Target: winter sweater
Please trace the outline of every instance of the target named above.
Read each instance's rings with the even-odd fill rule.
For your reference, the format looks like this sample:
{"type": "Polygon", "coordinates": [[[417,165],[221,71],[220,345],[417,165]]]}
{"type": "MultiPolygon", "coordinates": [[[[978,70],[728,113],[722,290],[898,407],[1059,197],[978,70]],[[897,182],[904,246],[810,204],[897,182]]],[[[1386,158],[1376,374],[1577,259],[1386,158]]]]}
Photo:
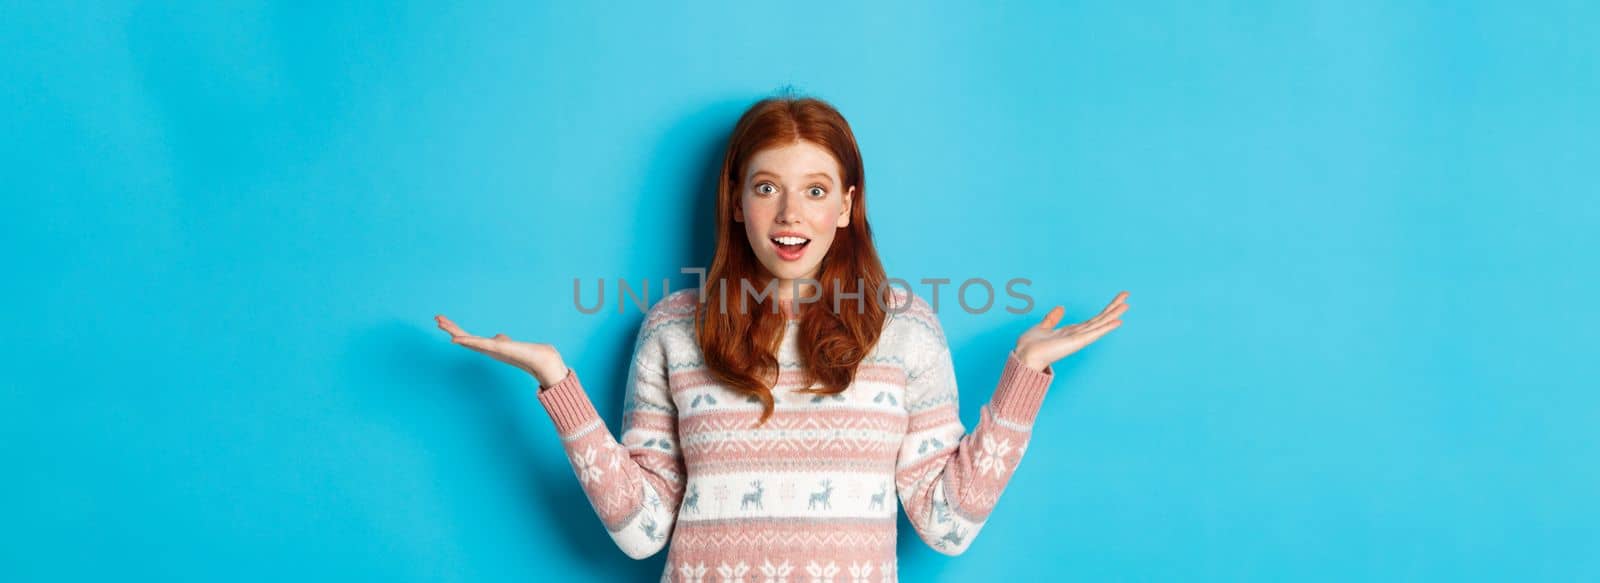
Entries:
{"type": "Polygon", "coordinates": [[[552,419],[581,486],[614,542],[631,558],[644,558],[668,547],[664,581],[897,581],[896,540],[898,505],[903,505],[919,538],[948,556],[963,552],[984,525],[1025,450],[1036,415],[1054,372],[1030,369],[1009,353],[994,393],[970,434],[958,417],[957,385],[948,344],[934,311],[920,296],[897,289],[879,341],[863,360],[852,384],[838,396],[794,393],[802,380],[797,341],[799,322],[788,302],[782,304],[787,323],[778,355],[780,374],[773,392],[776,408],[766,424],[758,426],[762,403],[723,386],[709,373],[696,340],[694,317],[699,292],[693,288],[669,294],[650,309],[638,333],[626,385],[620,442],[606,428],[574,371],[537,395],[552,419]]]}

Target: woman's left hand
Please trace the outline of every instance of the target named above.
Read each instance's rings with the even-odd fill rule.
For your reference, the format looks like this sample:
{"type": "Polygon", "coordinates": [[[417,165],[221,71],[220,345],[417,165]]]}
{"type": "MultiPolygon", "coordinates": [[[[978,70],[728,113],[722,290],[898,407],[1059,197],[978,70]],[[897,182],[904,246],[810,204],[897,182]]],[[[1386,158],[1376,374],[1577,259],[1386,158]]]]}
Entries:
{"type": "Polygon", "coordinates": [[[1035,370],[1043,371],[1050,365],[1092,343],[1121,324],[1120,316],[1129,308],[1125,301],[1129,293],[1124,291],[1119,293],[1101,313],[1081,323],[1055,328],[1064,315],[1064,307],[1055,306],[1038,325],[1031,327],[1018,339],[1015,350],[1023,364],[1035,370]]]}

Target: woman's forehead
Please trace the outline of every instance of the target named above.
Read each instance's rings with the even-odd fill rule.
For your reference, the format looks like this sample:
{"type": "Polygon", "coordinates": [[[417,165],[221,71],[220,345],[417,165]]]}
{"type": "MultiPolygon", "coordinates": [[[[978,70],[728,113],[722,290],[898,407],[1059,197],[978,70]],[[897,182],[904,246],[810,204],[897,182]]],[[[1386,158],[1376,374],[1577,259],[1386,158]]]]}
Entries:
{"type": "Polygon", "coordinates": [[[784,146],[764,149],[756,153],[747,165],[747,176],[753,177],[759,174],[768,174],[778,178],[793,179],[801,179],[819,177],[835,178],[839,171],[839,165],[830,152],[820,146],[807,141],[802,141],[797,143],[784,146]]]}

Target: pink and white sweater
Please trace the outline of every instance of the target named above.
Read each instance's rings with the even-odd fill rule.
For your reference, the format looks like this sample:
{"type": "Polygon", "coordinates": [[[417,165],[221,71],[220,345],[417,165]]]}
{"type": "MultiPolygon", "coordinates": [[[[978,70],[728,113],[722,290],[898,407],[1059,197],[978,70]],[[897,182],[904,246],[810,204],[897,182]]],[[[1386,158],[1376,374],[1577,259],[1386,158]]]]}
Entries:
{"type": "Polygon", "coordinates": [[[631,558],[645,558],[670,545],[663,581],[896,581],[897,497],[918,535],[939,553],[961,554],[985,523],[1026,448],[1036,415],[1054,374],[1028,368],[1010,353],[993,396],[970,435],[959,420],[956,379],[946,338],[932,307],[915,294],[898,289],[892,306],[910,306],[889,316],[879,342],[860,365],[854,383],[840,395],[799,394],[798,320],[790,314],[778,356],[781,368],[772,417],[760,427],[761,403],[716,383],[706,367],[693,330],[697,289],[672,293],[650,308],[638,334],[627,383],[620,444],[607,429],[573,371],[537,395],[553,421],[584,491],[613,540],[631,558]]]}

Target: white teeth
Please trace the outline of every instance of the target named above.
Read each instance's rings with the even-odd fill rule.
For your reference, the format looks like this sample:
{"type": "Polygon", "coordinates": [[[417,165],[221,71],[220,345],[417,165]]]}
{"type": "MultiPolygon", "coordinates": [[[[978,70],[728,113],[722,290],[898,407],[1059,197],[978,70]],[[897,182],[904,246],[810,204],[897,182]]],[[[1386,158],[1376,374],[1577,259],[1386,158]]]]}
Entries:
{"type": "Polygon", "coordinates": [[[798,237],[777,237],[772,240],[784,245],[796,245],[809,242],[809,239],[798,237]]]}

